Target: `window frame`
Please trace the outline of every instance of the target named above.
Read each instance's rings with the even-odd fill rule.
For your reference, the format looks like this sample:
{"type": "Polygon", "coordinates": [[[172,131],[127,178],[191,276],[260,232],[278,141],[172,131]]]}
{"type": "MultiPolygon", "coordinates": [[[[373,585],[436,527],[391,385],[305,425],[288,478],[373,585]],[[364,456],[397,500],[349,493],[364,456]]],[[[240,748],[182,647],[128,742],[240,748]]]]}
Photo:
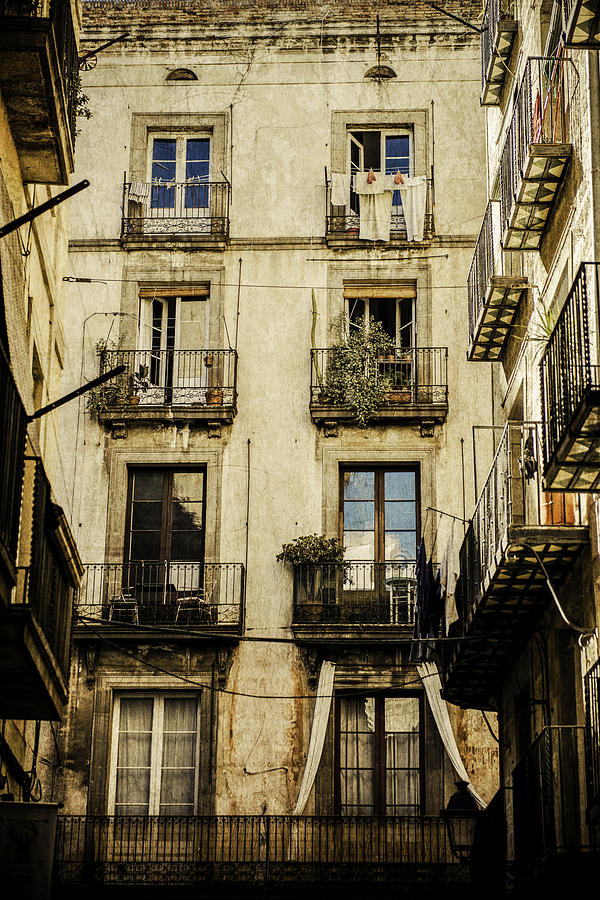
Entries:
{"type": "Polygon", "coordinates": [[[418,793],[418,810],[405,815],[421,816],[425,808],[425,739],[424,700],[422,691],[398,690],[366,690],[360,693],[346,689],[336,692],[334,699],[333,786],[334,815],[342,816],[341,775],[340,761],[341,757],[341,700],[345,698],[364,700],[373,697],[375,701],[375,745],[373,759],[373,813],[363,815],[386,816],[386,776],[388,769],[386,763],[385,718],[385,699],[398,697],[407,698],[412,697],[417,699],[419,704],[419,737],[418,768],[413,767],[410,771],[418,771],[419,782],[418,793]]]}
{"type": "Polygon", "coordinates": [[[417,296],[411,298],[399,296],[395,298],[387,296],[378,296],[376,287],[369,297],[350,297],[351,285],[344,289],[344,301],[345,305],[344,314],[348,330],[353,319],[352,303],[364,302],[364,316],[367,322],[372,314],[370,308],[373,301],[386,301],[395,303],[394,317],[395,321],[395,335],[393,336],[394,346],[406,350],[415,348],[417,344],[417,296]],[[402,325],[402,303],[411,303],[410,320],[408,324],[402,325]],[[403,340],[403,332],[408,333],[409,341],[403,340]]]}
{"type": "Polygon", "coordinates": [[[128,816],[126,813],[115,813],[117,788],[121,703],[122,699],[153,699],[153,709],[150,766],[150,780],[148,796],[148,817],[159,815],[185,815],[170,813],[160,813],[160,794],[162,783],[162,753],[164,737],[164,700],[175,699],[180,700],[195,699],[196,722],[195,737],[195,764],[193,798],[193,810],[190,815],[198,815],[202,763],[201,754],[201,713],[202,691],[149,691],[145,690],[133,691],[124,690],[114,693],[113,700],[108,771],[108,792],[107,803],[108,815],[128,816]],[[160,731],[154,726],[160,723],[160,731]],[[157,707],[159,712],[155,718],[157,707]]]}
{"type": "MultiPolygon", "coordinates": [[[[188,202],[191,193],[196,185],[199,189],[204,185],[208,185],[211,181],[213,162],[213,140],[212,135],[209,131],[193,133],[166,130],[148,132],[147,165],[147,180],[152,186],[148,200],[148,212],[155,215],[162,209],[173,209],[180,215],[187,216],[188,210],[209,208],[210,203],[209,188],[197,192],[196,202],[188,202]],[[154,154],[155,141],[175,141],[175,176],[173,180],[175,184],[184,185],[190,184],[190,188],[183,188],[179,197],[176,188],[172,196],[173,200],[172,204],[160,203],[159,199],[168,200],[170,188],[159,188],[160,180],[153,179],[153,168],[155,163],[154,154]],[[208,158],[208,174],[199,182],[188,181],[186,174],[187,162],[187,143],[194,140],[205,140],[209,141],[208,158]]],[[[164,184],[168,184],[171,180],[167,178],[164,184]]]]}

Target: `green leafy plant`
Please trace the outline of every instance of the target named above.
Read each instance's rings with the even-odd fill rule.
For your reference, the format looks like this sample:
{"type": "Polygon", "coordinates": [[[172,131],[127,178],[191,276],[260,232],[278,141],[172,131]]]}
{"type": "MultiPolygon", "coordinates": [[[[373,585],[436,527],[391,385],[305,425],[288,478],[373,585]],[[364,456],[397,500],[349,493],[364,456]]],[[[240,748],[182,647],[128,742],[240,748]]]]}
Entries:
{"type": "Polygon", "coordinates": [[[341,567],[344,563],[344,548],[336,537],[328,538],[323,535],[313,534],[300,536],[289,542],[282,545],[282,550],[276,557],[278,561],[289,562],[295,565],[306,564],[335,563],[341,567]]]}
{"type": "Polygon", "coordinates": [[[367,425],[380,405],[384,403],[391,386],[391,380],[389,376],[382,373],[379,363],[380,357],[390,354],[394,348],[394,343],[381,324],[373,316],[359,318],[355,323],[351,322],[346,332],[343,317],[334,322],[333,328],[339,335],[331,350],[325,379],[327,393],[334,404],[349,407],[353,417],[363,427],[367,425]]]}

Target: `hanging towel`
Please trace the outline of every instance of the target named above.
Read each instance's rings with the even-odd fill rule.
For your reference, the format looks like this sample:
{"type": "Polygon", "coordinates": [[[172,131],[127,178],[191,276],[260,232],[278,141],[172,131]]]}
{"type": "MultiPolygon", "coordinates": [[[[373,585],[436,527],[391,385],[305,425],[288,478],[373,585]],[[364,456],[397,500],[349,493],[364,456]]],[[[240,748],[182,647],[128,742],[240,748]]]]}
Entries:
{"type": "Polygon", "coordinates": [[[404,177],[404,183],[399,186],[405,220],[408,241],[423,241],[427,185],[426,176],[417,176],[412,178],[404,177]]]}
{"type": "Polygon", "coordinates": [[[371,183],[367,182],[368,172],[357,172],[355,176],[355,191],[360,197],[360,222],[359,239],[389,241],[391,224],[391,216],[394,185],[394,176],[377,173],[376,180],[371,183]]]}
{"type": "Polygon", "coordinates": [[[132,201],[143,203],[149,197],[150,191],[150,184],[146,182],[134,181],[130,183],[128,193],[129,199],[134,200],[132,201]]]}
{"type": "Polygon", "coordinates": [[[335,669],[335,664],[329,661],[323,661],[320,672],[309,744],[305,767],[296,804],[293,812],[294,816],[301,815],[307,803],[321,758],[329,716],[332,699],[335,669]]]}
{"type": "Polygon", "coordinates": [[[418,662],[429,659],[433,646],[428,642],[438,637],[443,609],[439,570],[434,576],[432,559],[427,559],[423,537],[417,553],[416,573],[417,589],[416,587],[415,620],[413,635],[415,642],[411,647],[410,660],[418,662]]]}
{"type": "Polygon", "coordinates": [[[458,615],[455,598],[457,581],[460,573],[460,562],[459,558],[460,542],[459,528],[456,521],[453,518],[449,535],[440,565],[440,573],[442,596],[445,600],[445,623],[446,635],[450,625],[458,619],[458,615]]]}
{"type": "Polygon", "coordinates": [[[426,696],[439,733],[447,753],[459,779],[468,782],[468,789],[481,808],[485,808],[486,804],[473,787],[460,755],[450,720],[446,703],[441,696],[441,682],[436,662],[422,662],[416,668],[422,681],[426,696]]]}
{"type": "Polygon", "coordinates": [[[350,185],[351,175],[347,174],[332,173],[331,180],[331,204],[334,206],[343,206],[347,205],[349,201],[350,185]]]}

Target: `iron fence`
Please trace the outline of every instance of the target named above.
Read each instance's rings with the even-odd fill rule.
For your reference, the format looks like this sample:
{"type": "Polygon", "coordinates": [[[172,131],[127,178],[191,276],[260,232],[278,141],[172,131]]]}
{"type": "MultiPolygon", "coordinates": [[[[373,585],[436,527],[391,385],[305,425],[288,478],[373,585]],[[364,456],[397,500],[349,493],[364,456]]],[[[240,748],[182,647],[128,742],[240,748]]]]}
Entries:
{"type": "MultiPolygon", "coordinates": [[[[344,206],[334,206],[331,202],[332,189],[331,180],[326,180],[326,236],[338,237],[342,236],[358,238],[360,227],[359,197],[350,186],[348,195],[348,203],[344,206]]],[[[393,202],[391,216],[390,239],[401,240],[407,240],[407,233],[405,217],[400,198],[400,191],[394,191],[393,202]]],[[[426,189],[426,198],[424,222],[424,237],[430,237],[434,231],[433,194],[433,178],[427,178],[426,189]]]]}
{"type": "Polygon", "coordinates": [[[598,807],[600,803],[600,660],[586,673],[584,680],[586,715],[586,763],[588,798],[588,807],[598,807]]]}
{"type": "Polygon", "coordinates": [[[476,329],[491,279],[495,274],[503,274],[502,257],[499,240],[500,232],[500,206],[499,201],[490,200],[488,204],[477,241],[468,279],[469,332],[471,343],[474,339],[476,329]]]}
{"type": "Polygon", "coordinates": [[[455,864],[443,820],[434,816],[413,817],[239,816],[206,816],[184,817],[59,816],[56,845],[56,874],[60,883],[106,882],[122,884],[148,882],[169,884],[227,880],[277,880],[324,879],[330,881],[385,879],[387,870],[412,866],[455,864]]]}
{"type": "Polygon", "coordinates": [[[121,564],[93,564],[84,566],[84,573],[77,595],[75,608],[77,620],[83,622],[97,621],[119,625],[167,625],[240,629],[242,620],[244,589],[244,566],[236,563],[174,562],[162,561],[121,564]]]}
{"type": "Polygon", "coordinates": [[[340,623],[398,625],[412,625],[414,621],[414,611],[416,588],[415,561],[389,562],[380,563],[347,561],[340,564],[331,563],[298,565],[294,567],[293,624],[306,624],[310,623],[329,624],[340,623]]]}
{"type": "Polygon", "coordinates": [[[495,563],[496,555],[509,526],[572,526],[582,524],[582,513],[578,494],[543,491],[540,465],[540,423],[508,422],[500,439],[488,477],[480,495],[461,548],[461,585],[458,600],[468,618],[471,597],[476,596],[482,588],[488,573],[495,563]]]}
{"type": "Polygon", "coordinates": [[[600,367],[591,363],[591,350],[595,350],[598,337],[596,322],[600,268],[598,263],[581,263],[566,300],[550,336],[540,366],[541,384],[543,435],[542,446],[545,469],[570,428],[579,405],[589,390],[600,390],[600,367]]]}
{"type": "MultiPolygon", "coordinates": [[[[447,395],[448,391],[447,363],[448,351],[446,347],[432,348],[408,348],[396,347],[386,356],[380,358],[373,373],[374,379],[380,378],[386,384],[386,396],[383,405],[388,406],[417,405],[445,405],[448,401],[447,395]]],[[[328,394],[328,383],[329,373],[335,373],[344,363],[344,355],[351,352],[343,347],[312,349],[311,354],[311,403],[327,405],[332,402],[328,394]]]]}
{"type": "Polygon", "coordinates": [[[124,180],[122,208],[122,238],[158,235],[186,236],[214,236],[224,239],[229,235],[229,216],[230,186],[228,182],[188,181],[184,182],[130,181],[124,180]]]}
{"type": "Polygon", "coordinates": [[[237,353],[233,350],[151,350],[105,349],[100,351],[100,375],[118,366],[125,365],[126,371],[100,389],[103,407],[112,407],[132,402],[141,406],[170,405],[177,406],[200,405],[233,407],[236,402],[237,353]]]}
{"type": "Polygon", "coordinates": [[[3,437],[0,443],[0,542],[13,566],[15,565],[18,543],[22,488],[24,468],[25,443],[27,423],[26,413],[13,377],[8,360],[0,344],[0,417],[3,424],[3,437]]]}
{"type": "Polygon", "coordinates": [[[554,853],[583,850],[588,844],[583,824],[584,783],[582,776],[584,728],[580,726],[549,726],[544,728],[519,761],[513,771],[513,792],[515,859],[518,867],[528,866],[554,853]]]}
{"type": "Polygon", "coordinates": [[[531,57],[527,60],[519,89],[515,99],[512,117],[501,157],[500,173],[501,212],[503,228],[509,220],[521,183],[530,146],[536,144],[572,143],[578,151],[580,140],[579,107],[579,81],[577,71],[572,60],[563,54],[555,57],[531,57]]]}
{"type": "Polygon", "coordinates": [[[499,29],[499,23],[503,20],[515,20],[515,5],[513,0],[487,0],[483,21],[481,39],[482,85],[485,87],[490,61],[496,48],[499,29]]]}

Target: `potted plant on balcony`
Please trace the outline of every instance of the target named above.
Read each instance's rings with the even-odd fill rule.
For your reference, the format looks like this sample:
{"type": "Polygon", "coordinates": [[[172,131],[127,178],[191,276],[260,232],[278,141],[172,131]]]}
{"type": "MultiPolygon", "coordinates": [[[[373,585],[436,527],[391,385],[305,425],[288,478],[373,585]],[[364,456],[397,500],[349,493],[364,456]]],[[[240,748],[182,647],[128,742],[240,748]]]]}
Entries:
{"type": "Polygon", "coordinates": [[[334,404],[347,407],[351,410],[352,417],[362,426],[366,426],[373,417],[378,407],[385,402],[391,383],[390,377],[382,371],[379,363],[380,357],[385,357],[393,351],[394,343],[381,324],[370,315],[349,323],[349,329],[343,317],[337,319],[333,325],[334,332],[337,332],[338,338],[331,351],[326,378],[327,393],[334,404]]]}
{"type": "MultiPolygon", "coordinates": [[[[96,418],[107,409],[126,404],[129,396],[128,376],[123,373],[110,381],[89,390],[86,394],[85,408],[90,414],[92,418],[96,418]]],[[[118,349],[118,344],[113,341],[101,339],[96,344],[95,348],[99,358],[99,371],[102,373],[113,367],[106,361],[106,351],[118,349]]]]}
{"type": "Polygon", "coordinates": [[[128,397],[128,401],[130,405],[137,405],[140,401],[140,393],[146,393],[149,386],[149,366],[140,363],[139,367],[133,373],[129,378],[130,391],[128,397]]]}
{"type": "Polygon", "coordinates": [[[214,366],[214,357],[213,353],[207,353],[204,358],[204,363],[206,370],[206,381],[208,386],[206,392],[206,405],[223,406],[224,392],[222,386],[220,386],[221,380],[218,372],[219,366],[214,366]],[[213,386],[214,381],[219,386],[213,386]]]}
{"type": "Polygon", "coordinates": [[[336,611],[336,582],[339,572],[347,576],[348,566],[344,559],[344,549],[338,539],[314,533],[298,537],[282,546],[282,550],[276,557],[277,561],[288,562],[294,564],[294,597],[296,609],[303,621],[323,621],[324,607],[327,607],[327,621],[334,621],[336,611]]]}

